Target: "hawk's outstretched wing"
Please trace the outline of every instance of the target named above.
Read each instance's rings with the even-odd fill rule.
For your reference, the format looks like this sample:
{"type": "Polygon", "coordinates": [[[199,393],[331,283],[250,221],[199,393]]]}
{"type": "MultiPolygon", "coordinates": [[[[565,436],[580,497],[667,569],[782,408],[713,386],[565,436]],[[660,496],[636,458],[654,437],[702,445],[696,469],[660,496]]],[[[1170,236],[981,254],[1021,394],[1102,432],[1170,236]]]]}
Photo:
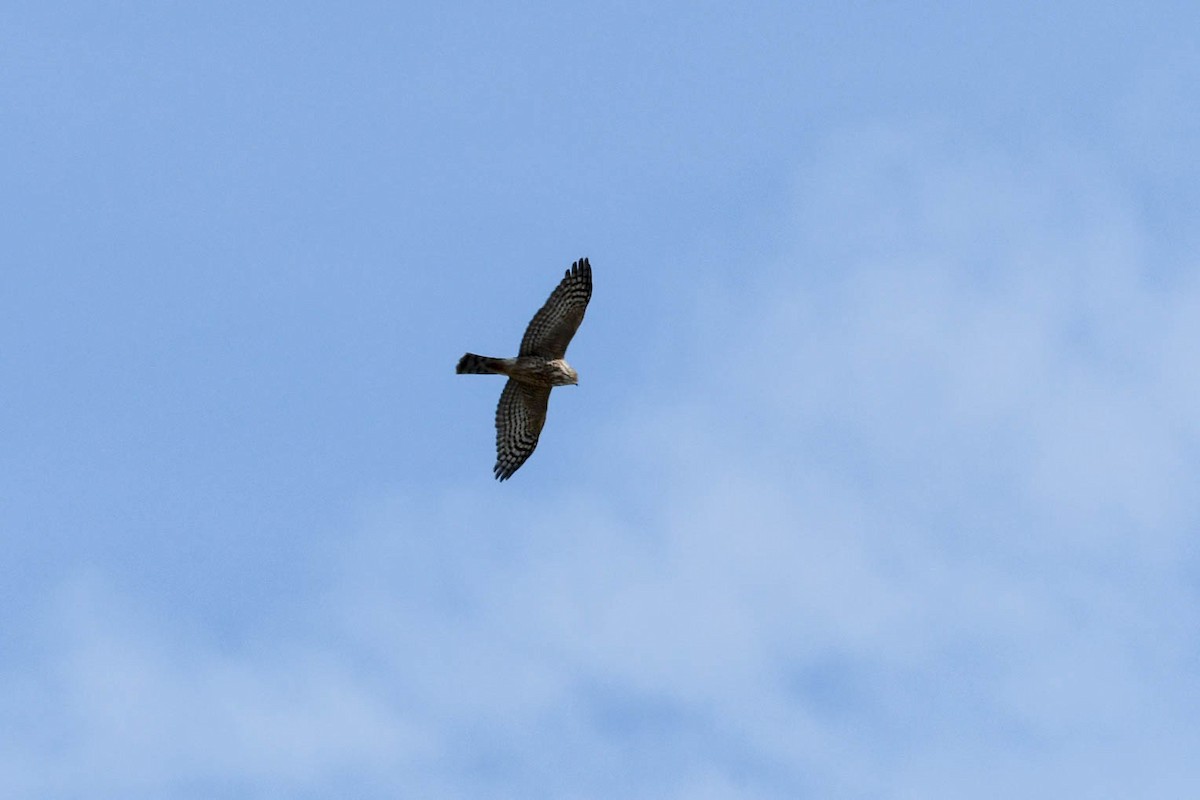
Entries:
{"type": "Polygon", "coordinates": [[[536,355],[550,359],[562,359],[571,340],[581,323],[592,292],[592,275],[588,258],[583,258],[573,264],[543,306],[531,320],[523,337],[519,352],[520,356],[536,355]]]}
{"type": "Polygon", "coordinates": [[[508,479],[529,457],[535,449],[546,418],[550,388],[533,386],[510,378],[505,385],[498,404],[495,417],[497,457],[494,473],[496,478],[501,481],[508,479]]]}

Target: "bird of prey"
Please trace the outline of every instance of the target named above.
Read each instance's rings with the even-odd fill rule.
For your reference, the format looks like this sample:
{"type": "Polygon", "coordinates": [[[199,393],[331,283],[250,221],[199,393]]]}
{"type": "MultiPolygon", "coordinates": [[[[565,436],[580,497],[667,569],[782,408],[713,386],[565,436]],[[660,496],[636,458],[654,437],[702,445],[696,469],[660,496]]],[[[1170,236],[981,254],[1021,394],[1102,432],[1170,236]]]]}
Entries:
{"type": "Polygon", "coordinates": [[[497,406],[495,418],[497,458],[493,474],[500,482],[510,478],[534,451],[544,424],[551,390],[554,386],[578,385],[578,374],[564,359],[568,345],[581,323],[592,292],[592,275],[588,258],[582,258],[574,263],[527,326],[516,358],[493,358],[467,353],[457,362],[457,374],[501,374],[509,376],[497,406]]]}

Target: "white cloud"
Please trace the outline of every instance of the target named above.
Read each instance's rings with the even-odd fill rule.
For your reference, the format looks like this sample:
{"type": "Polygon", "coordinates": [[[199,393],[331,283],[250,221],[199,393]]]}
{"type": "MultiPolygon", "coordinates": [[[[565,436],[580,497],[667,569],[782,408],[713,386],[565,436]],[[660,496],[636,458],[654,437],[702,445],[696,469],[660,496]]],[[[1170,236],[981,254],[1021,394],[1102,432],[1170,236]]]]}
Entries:
{"type": "Polygon", "coordinates": [[[121,595],[93,578],[68,587],[46,619],[50,668],[21,687],[20,707],[37,709],[20,739],[5,743],[7,761],[24,764],[23,770],[0,774],[0,784],[22,796],[160,796],[165,789],[184,792],[190,787],[271,785],[281,790],[312,785],[340,772],[369,777],[393,769],[397,752],[420,753],[420,736],[379,702],[368,680],[308,642],[293,647],[273,642],[269,651],[217,652],[167,627],[169,621],[131,612],[121,595]]]}

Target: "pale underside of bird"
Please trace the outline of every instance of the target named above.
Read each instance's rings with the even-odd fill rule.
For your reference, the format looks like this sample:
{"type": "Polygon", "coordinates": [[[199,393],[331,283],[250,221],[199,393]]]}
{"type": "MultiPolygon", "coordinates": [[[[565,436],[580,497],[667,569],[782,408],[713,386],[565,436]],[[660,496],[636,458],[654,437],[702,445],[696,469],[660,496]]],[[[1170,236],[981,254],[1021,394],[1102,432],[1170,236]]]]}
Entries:
{"type": "Polygon", "coordinates": [[[592,291],[592,276],[588,258],[582,258],[574,263],[526,328],[517,358],[493,358],[467,353],[458,361],[457,374],[500,374],[509,376],[497,406],[495,418],[497,458],[493,474],[500,482],[508,479],[529,457],[535,449],[545,422],[550,392],[553,387],[578,384],[578,375],[564,359],[567,348],[583,319],[592,291]]]}

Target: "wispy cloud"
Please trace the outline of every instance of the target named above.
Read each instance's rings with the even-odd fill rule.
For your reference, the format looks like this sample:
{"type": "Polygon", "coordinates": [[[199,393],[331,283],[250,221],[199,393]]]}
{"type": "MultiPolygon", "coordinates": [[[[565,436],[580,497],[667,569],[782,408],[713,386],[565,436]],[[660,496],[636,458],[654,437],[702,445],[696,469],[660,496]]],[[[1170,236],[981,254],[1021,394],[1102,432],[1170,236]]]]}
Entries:
{"type": "Polygon", "coordinates": [[[169,618],[130,608],[133,600],[93,577],[65,587],[45,619],[47,650],[42,672],[19,685],[20,698],[6,698],[26,724],[20,735],[4,741],[5,761],[15,767],[0,775],[0,784],[15,796],[161,796],[164,791],[186,796],[205,787],[243,791],[266,785],[279,792],[316,785],[339,773],[366,780],[421,752],[421,737],[380,703],[373,688],[342,659],[310,642],[274,642],[224,652],[173,627],[169,618]]]}
{"type": "Polygon", "coordinates": [[[950,139],[946,131],[884,128],[851,135],[814,157],[798,182],[794,237],[774,263],[755,266],[745,291],[695,298],[695,324],[675,334],[692,348],[674,395],[646,386],[653,404],[598,424],[611,437],[591,454],[574,493],[546,498],[474,487],[419,498],[402,489],[369,505],[355,534],[331,547],[329,592],[314,602],[312,636],[216,650],[153,613],[129,614],[111,588],[87,586],[46,619],[54,643],[30,701],[47,709],[34,738],[4,743],[9,785],[65,793],[186,795],[190,787],[231,786],[255,797],[349,780],[365,794],[488,797],[1102,796],[1176,793],[1198,781],[1194,649],[1200,629],[1195,600],[1197,502],[1189,486],[1196,471],[1200,383],[1194,371],[1200,286],[1190,278],[1152,279],[1133,202],[1102,159],[1065,150],[1019,157],[950,139]]]}

